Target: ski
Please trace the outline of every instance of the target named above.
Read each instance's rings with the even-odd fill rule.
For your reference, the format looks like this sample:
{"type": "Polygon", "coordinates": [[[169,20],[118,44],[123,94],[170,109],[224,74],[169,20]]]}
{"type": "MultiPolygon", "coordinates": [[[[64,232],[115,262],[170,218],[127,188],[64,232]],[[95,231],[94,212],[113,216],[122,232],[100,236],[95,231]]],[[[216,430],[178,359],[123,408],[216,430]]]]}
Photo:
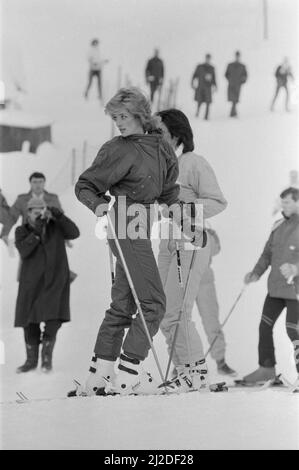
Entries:
{"type": "MultiPolygon", "coordinates": [[[[93,398],[95,399],[100,397],[119,396],[117,397],[130,396],[172,396],[179,395],[176,393],[167,393],[164,391],[158,394],[146,395],[135,394],[133,393],[130,395],[121,395],[113,391],[113,389],[109,390],[106,392],[104,387],[99,388],[95,395],[88,395],[82,392],[82,386],[78,381],[74,380],[75,386],[76,384],[76,389],[68,393],[67,396],[61,397],[30,398],[20,391],[16,392],[18,398],[15,400],[0,402],[0,405],[25,404],[40,402],[62,401],[64,400],[88,398],[93,398]]],[[[221,382],[219,383],[212,384],[208,387],[210,392],[224,392],[228,391],[228,387],[227,387],[225,382],[221,382]]]]}
{"type": "MultiPolygon", "coordinates": [[[[68,393],[67,396],[61,397],[30,398],[21,391],[16,392],[17,399],[15,400],[0,402],[0,405],[26,404],[42,402],[63,401],[72,399],[76,400],[86,398],[92,398],[97,399],[100,397],[107,397],[140,396],[176,396],[181,394],[179,393],[168,393],[164,391],[157,394],[152,394],[144,395],[138,394],[122,395],[113,391],[113,388],[105,392],[105,387],[100,387],[94,395],[88,395],[82,391],[82,386],[76,379],[74,382],[76,389],[68,393]]],[[[299,393],[299,379],[296,380],[294,384],[290,382],[281,374],[280,374],[274,378],[262,383],[252,384],[244,384],[244,380],[234,380],[235,384],[226,384],[226,382],[222,382],[210,384],[207,390],[202,390],[203,393],[211,392],[215,393],[220,392],[237,391],[244,389],[244,391],[259,392],[271,389],[282,389],[286,392],[293,393],[299,393]]],[[[195,392],[199,390],[191,390],[195,392]]]]}
{"type": "Polygon", "coordinates": [[[242,379],[234,381],[234,384],[228,386],[229,388],[236,389],[240,389],[256,391],[262,391],[270,389],[283,389],[288,392],[295,393],[299,392],[299,379],[293,384],[286,379],[282,374],[278,374],[274,379],[270,379],[266,381],[262,382],[250,383],[247,382],[242,379]]]}

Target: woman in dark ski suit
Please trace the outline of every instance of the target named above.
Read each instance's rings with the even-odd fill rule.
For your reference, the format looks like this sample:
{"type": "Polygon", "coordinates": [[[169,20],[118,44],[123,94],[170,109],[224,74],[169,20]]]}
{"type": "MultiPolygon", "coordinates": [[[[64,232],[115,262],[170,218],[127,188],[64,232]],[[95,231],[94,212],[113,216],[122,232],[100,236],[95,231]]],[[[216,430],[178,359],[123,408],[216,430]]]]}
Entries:
{"type": "Polygon", "coordinates": [[[56,339],[56,334],[62,322],[70,321],[70,309],[69,305],[70,287],[70,276],[65,244],[65,240],[70,240],[79,237],[79,228],[56,207],[46,208],[44,201],[33,196],[27,203],[27,218],[23,224],[15,229],[15,242],[22,260],[15,316],[15,327],[24,327],[27,358],[25,363],[17,369],[17,372],[26,372],[37,367],[38,362],[39,346],[42,336],[41,364],[44,371],[52,370],[52,354],[56,339]],[[45,328],[42,334],[40,328],[40,322],[45,322],[45,328]]]}
{"type": "MultiPolygon", "coordinates": [[[[170,146],[159,134],[146,134],[151,127],[151,112],[149,102],[137,88],[123,88],[107,104],[106,111],[115,122],[121,134],[103,145],[92,165],[80,176],[75,188],[76,197],[98,216],[102,216],[108,209],[109,197],[104,194],[108,191],[116,198],[113,210],[118,238],[141,305],[147,326],[152,337],[156,334],[165,311],[165,296],[150,241],[150,225],[148,221],[151,207],[156,201],[170,205],[178,202],[179,187],[176,183],[178,172],[177,158],[170,146]],[[135,212],[139,212],[139,238],[133,239],[128,235],[122,235],[135,216],[135,212]],[[127,209],[135,203],[133,216],[129,217],[127,209]],[[124,226],[120,221],[124,216],[124,226]]],[[[104,377],[114,377],[114,363],[120,356],[120,361],[114,387],[117,392],[130,393],[142,375],[141,362],[148,356],[149,344],[140,316],[132,319],[137,309],[114,241],[109,239],[109,244],[117,260],[115,281],[112,287],[112,302],[100,327],[94,350],[95,354],[85,388],[84,393],[93,394],[97,388],[105,385],[104,377]],[[123,342],[126,327],[128,331],[123,342]]],[[[137,387],[135,394],[142,390],[137,387]]]]}

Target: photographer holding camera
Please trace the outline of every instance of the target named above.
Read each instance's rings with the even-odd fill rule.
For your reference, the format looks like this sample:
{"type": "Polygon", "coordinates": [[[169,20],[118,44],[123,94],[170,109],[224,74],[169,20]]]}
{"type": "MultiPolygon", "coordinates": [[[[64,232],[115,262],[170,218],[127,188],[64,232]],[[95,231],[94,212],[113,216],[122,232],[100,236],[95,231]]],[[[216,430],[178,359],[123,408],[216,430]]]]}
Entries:
{"type": "Polygon", "coordinates": [[[80,234],[78,227],[56,207],[47,207],[44,201],[40,198],[32,197],[27,204],[27,216],[23,224],[15,229],[15,242],[22,260],[15,316],[15,327],[23,327],[25,339],[27,358],[24,364],[17,369],[18,374],[37,368],[40,342],[42,344],[41,357],[42,361],[41,365],[44,372],[52,370],[52,356],[58,330],[63,322],[70,321],[70,309],[69,305],[70,287],[69,269],[65,245],[65,240],[77,239],[80,234]],[[45,323],[44,331],[40,327],[41,322],[45,323]]]}

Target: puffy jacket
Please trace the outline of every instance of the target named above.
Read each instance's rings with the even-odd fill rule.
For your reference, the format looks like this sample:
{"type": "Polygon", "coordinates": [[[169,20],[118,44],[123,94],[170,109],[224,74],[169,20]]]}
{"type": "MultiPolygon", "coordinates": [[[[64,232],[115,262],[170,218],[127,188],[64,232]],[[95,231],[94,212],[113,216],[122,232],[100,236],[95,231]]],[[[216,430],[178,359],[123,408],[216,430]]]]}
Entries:
{"type": "Polygon", "coordinates": [[[173,150],[161,135],[156,134],[136,135],[126,137],[118,136],[109,141],[102,146],[91,166],[81,174],[75,187],[75,193],[78,199],[91,210],[95,212],[97,205],[109,202],[110,197],[104,194],[108,191],[115,197],[126,196],[129,203],[152,203],[156,201],[169,205],[178,202],[179,186],[176,182],[179,173],[177,158],[173,150]]]}
{"type": "MultiPolygon", "coordinates": [[[[252,272],[260,277],[267,269],[271,264],[271,269],[268,281],[268,292],[271,297],[290,299],[296,299],[294,286],[287,284],[286,280],[280,271],[280,266],[285,263],[295,264],[299,271],[299,214],[294,214],[289,218],[282,219],[275,224],[261,256],[252,272]]],[[[299,287],[299,275],[294,278],[297,290],[299,287]]]]}

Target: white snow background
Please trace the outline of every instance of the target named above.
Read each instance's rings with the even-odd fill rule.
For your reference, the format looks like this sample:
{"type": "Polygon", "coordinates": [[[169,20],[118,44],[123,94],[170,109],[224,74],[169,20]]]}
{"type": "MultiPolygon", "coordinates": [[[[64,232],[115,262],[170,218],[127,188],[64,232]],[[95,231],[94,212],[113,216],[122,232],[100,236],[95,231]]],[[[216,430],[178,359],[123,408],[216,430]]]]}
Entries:
{"type": "MultiPolygon", "coordinates": [[[[54,353],[54,372],[45,376],[38,370],[20,376],[14,371],[23,362],[25,352],[22,329],[13,329],[14,310],[18,284],[16,278],[18,255],[10,256],[5,245],[1,242],[1,343],[6,359],[1,366],[1,401],[15,400],[17,390],[31,398],[62,397],[73,387],[72,378],[84,381],[98,328],[110,300],[110,277],[107,245],[94,236],[95,216],[76,200],[71,182],[71,148],[77,149],[77,174],[83,169],[82,146],[87,141],[87,163],[92,160],[101,144],[111,137],[111,123],[96,99],[95,82],[87,102],[82,98],[87,78],[87,48],[92,37],[100,37],[102,55],[110,60],[104,71],[104,87],[105,101],[116,91],[118,66],[122,66],[122,84],[127,74],[133,83],[144,88],[144,67],[154,48],[158,46],[166,68],[166,82],[171,78],[180,78],[177,106],[189,116],[194,132],[197,152],[206,157],[213,167],[229,204],[224,212],[210,221],[221,238],[222,252],[213,260],[222,322],[242,288],[244,275],[253,267],[269,235],[273,220],[271,213],[276,198],[288,183],[288,172],[298,166],[298,2],[294,0],[270,0],[269,5],[269,40],[263,40],[262,2],[258,0],[140,0],[87,0],[1,0],[3,76],[7,57],[21,70],[27,94],[22,97],[23,111],[36,116],[46,116],[53,124],[53,145],[42,144],[36,155],[17,152],[0,155],[1,187],[9,203],[13,203],[17,194],[28,191],[28,177],[34,171],[43,171],[47,177],[47,189],[58,193],[65,211],[79,226],[82,235],[68,251],[70,266],[79,276],[71,286],[71,303],[72,321],[61,328],[54,353]],[[211,52],[219,84],[208,123],[194,117],[195,105],[190,84],[195,65],[202,61],[206,52],[211,52]],[[249,71],[249,80],[242,90],[239,120],[229,120],[224,70],[238,48],[249,71]],[[275,85],[273,72],[286,54],[290,59],[296,80],[292,86],[291,113],[283,113],[283,96],[278,100],[275,113],[268,112],[275,85]]],[[[8,404],[0,406],[0,446],[6,449],[299,449],[299,396],[274,389],[256,393],[242,390],[216,394],[192,393],[179,396],[95,398],[35,402],[26,404],[8,404]]],[[[242,376],[257,367],[258,326],[266,290],[266,274],[259,282],[248,287],[224,329],[227,343],[227,361],[242,376]]],[[[291,345],[285,330],[283,312],[274,329],[278,371],[292,381],[297,377],[291,345]]],[[[168,362],[164,339],[159,332],[154,341],[164,371],[168,362]]],[[[145,365],[158,379],[158,372],[151,353],[145,365]]],[[[208,363],[213,381],[223,380],[216,373],[215,363],[209,358],[208,363]]],[[[199,316],[194,308],[198,328],[202,331],[199,316]]]]}

